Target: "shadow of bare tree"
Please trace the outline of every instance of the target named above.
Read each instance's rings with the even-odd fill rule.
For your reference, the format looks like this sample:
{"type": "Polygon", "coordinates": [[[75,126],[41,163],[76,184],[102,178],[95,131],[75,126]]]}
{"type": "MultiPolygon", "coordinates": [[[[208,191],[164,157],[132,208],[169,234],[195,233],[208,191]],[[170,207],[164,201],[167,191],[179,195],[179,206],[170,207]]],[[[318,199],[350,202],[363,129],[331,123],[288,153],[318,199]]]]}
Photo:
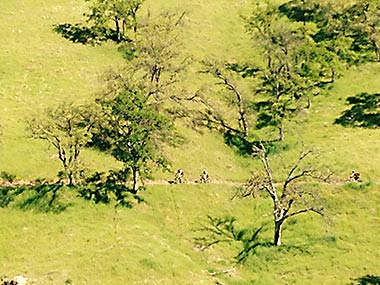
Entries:
{"type": "Polygon", "coordinates": [[[349,109],[344,111],[340,117],[335,120],[335,124],[339,124],[345,127],[377,128],[380,128],[380,93],[371,94],[365,93],[361,93],[354,96],[347,98],[347,103],[352,107],[349,109]]]}
{"type": "Polygon", "coordinates": [[[227,243],[236,242],[241,243],[242,250],[234,257],[237,263],[243,263],[250,255],[255,253],[255,250],[259,247],[270,247],[274,244],[270,242],[260,242],[258,237],[263,228],[263,226],[255,230],[251,229],[237,229],[234,224],[236,220],[234,217],[227,217],[223,218],[208,216],[208,224],[195,231],[204,233],[194,239],[198,249],[202,251],[217,244],[227,242],[227,243]]]}

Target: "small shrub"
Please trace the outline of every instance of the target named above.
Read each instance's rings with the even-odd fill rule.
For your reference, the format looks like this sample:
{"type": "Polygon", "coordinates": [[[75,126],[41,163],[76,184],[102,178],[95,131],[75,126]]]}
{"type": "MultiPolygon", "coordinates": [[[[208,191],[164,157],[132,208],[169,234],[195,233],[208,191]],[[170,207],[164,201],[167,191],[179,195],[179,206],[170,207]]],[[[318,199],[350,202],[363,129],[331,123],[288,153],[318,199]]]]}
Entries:
{"type": "Polygon", "coordinates": [[[151,269],[157,269],[158,267],[157,263],[152,260],[147,258],[144,258],[139,261],[140,265],[141,265],[146,268],[151,269]]]}
{"type": "Polygon", "coordinates": [[[358,183],[356,182],[349,182],[344,185],[344,188],[347,190],[364,190],[372,186],[374,184],[371,182],[358,183]]]}
{"type": "Polygon", "coordinates": [[[16,179],[16,175],[3,171],[0,173],[0,177],[1,179],[10,183],[14,183],[12,182],[16,179]]]}

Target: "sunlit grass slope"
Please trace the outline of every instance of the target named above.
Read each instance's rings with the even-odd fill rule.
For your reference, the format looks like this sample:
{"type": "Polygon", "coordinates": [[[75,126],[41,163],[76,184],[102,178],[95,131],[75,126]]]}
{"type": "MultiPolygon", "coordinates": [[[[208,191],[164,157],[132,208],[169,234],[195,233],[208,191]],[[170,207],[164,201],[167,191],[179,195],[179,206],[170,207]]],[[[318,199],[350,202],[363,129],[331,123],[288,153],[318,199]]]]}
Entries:
{"type": "Polygon", "coordinates": [[[60,214],[40,213],[38,204],[20,210],[23,199],[19,199],[8,208],[0,209],[0,271],[2,275],[12,276],[21,274],[31,279],[36,284],[102,284],[215,284],[216,280],[225,284],[303,284],[349,284],[351,280],[369,274],[379,276],[378,261],[379,257],[377,231],[379,225],[380,201],[379,186],[361,187],[323,187],[322,192],[326,200],[326,217],[307,215],[289,221],[284,228],[283,247],[262,247],[243,264],[236,264],[233,258],[242,247],[239,243],[222,243],[213,248],[200,252],[195,245],[194,238],[203,234],[196,230],[207,224],[207,214],[216,217],[233,216],[237,218],[237,228],[255,228],[265,225],[258,241],[265,242],[271,240],[271,205],[263,199],[230,200],[235,190],[227,186],[199,185],[177,186],[152,186],[141,195],[146,202],[135,205],[133,209],[115,208],[111,205],[96,205],[73,198],[70,193],[64,193],[58,197],[60,203],[67,203],[70,197],[71,205],[60,214]]]}
{"type": "MultiPolygon", "coordinates": [[[[60,214],[40,213],[37,207],[21,211],[19,202],[0,210],[0,276],[25,275],[37,284],[213,284],[218,280],[225,284],[332,284],[349,284],[351,280],[368,274],[379,276],[378,234],[380,209],[380,196],[378,164],[380,160],[380,131],[345,128],[332,124],[347,106],[345,102],[346,98],[362,92],[380,92],[379,64],[373,64],[347,70],[343,78],[339,79],[327,96],[313,97],[312,108],[304,112],[296,122],[287,124],[286,137],[289,149],[272,158],[271,163],[283,175],[287,165],[294,161],[300,149],[318,148],[321,153],[318,163],[328,165],[338,179],[345,179],[353,168],[361,171],[363,182],[372,181],[372,186],[330,186],[320,185],[327,209],[327,218],[305,215],[286,224],[282,248],[259,248],[256,255],[249,258],[245,264],[237,265],[232,262],[239,249],[239,244],[224,244],[203,252],[196,251],[193,240],[201,223],[207,223],[207,215],[222,217],[226,215],[236,216],[238,227],[256,228],[265,225],[259,240],[266,241],[271,240],[271,205],[264,199],[229,200],[235,191],[230,186],[214,185],[186,185],[150,186],[142,195],[146,203],[136,204],[132,210],[91,204],[74,197],[73,193],[66,192],[60,198],[61,202],[72,201],[72,205],[60,214]]],[[[1,127],[0,170],[16,174],[20,179],[53,178],[60,167],[52,149],[47,149],[47,144],[29,139],[25,129],[27,119],[49,106],[55,106],[66,100],[90,100],[101,86],[100,77],[105,70],[123,62],[114,45],[88,46],[73,44],[53,32],[53,24],[81,22],[85,6],[85,1],[62,0],[58,1],[36,0],[23,1],[1,0],[0,5],[0,123],[1,127]]],[[[240,17],[248,11],[249,1],[240,0],[200,1],[148,0],[147,4],[154,11],[170,8],[187,12],[187,29],[183,35],[187,51],[198,59],[244,60],[246,56],[254,56],[240,17]]],[[[237,156],[216,133],[196,132],[181,125],[180,130],[187,142],[178,149],[169,149],[168,153],[173,162],[173,170],[181,166],[185,171],[185,177],[190,181],[197,179],[203,168],[208,168],[212,179],[242,181],[261,165],[257,160],[237,156]]],[[[91,169],[106,169],[110,162],[103,155],[89,151],[83,154],[83,159],[91,169]]],[[[159,173],[155,178],[171,178],[173,174],[159,173]]],[[[192,88],[196,79],[190,78],[184,84],[192,88]]]]}
{"type": "MultiPolygon", "coordinates": [[[[0,33],[0,103],[2,109],[0,115],[1,132],[0,159],[1,170],[16,174],[18,178],[29,179],[40,177],[53,178],[60,167],[53,149],[47,149],[47,144],[30,139],[25,129],[27,120],[49,106],[55,106],[61,102],[90,100],[101,86],[101,77],[104,71],[121,63],[122,59],[113,44],[106,44],[99,46],[87,46],[71,43],[52,31],[53,24],[64,23],[76,23],[84,20],[82,15],[86,10],[86,3],[81,1],[26,1],[21,3],[5,0],[0,3],[2,29],[0,33]]],[[[377,79],[380,69],[378,63],[359,68],[346,71],[343,78],[339,79],[327,96],[321,96],[314,99],[312,108],[300,116],[299,120],[287,127],[288,142],[291,146],[289,151],[283,154],[283,161],[289,161],[296,156],[300,148],[318,147],[322,152],[324,161],[340,176],[345,176],[354,168],[362,172],[367,180],[379,180],[380,176],[376,170],[379,157],[379,130],[362,130],[345,128],[333,125],[334,121],[346,107],[344,99],[361,92],[378,92],[380,83],[377,79]]],[[[207,2],[194,0],[181,3],[174,1],[147,1],[145,8],[156,13],[165,8],[175,11],[186,11],[186,26],[183,36],[184,50],[197,59],[240,60],[244,61],[255,55],[248,36],[244,30],[244,22],[240,16],[248,14],[251,8],[248,1],[215,1],[207,2]]],[[[249,158],[238,157],[224,145],[222,140],[211,134],[201,135],[190,130],[182,130],[188,143],[177,149],[169,149],[169,156],[173,161],[173,171],[178,167],[184,168],[191,179],[198,176],[202,168],[208,168],[213,176],[219,179],[244,180],[249,176],[250,168],[256,168],[257,163],[251,163],[249,158]]],[[[109,160],[94,152],[85,152],[82,158],[89,168],[102,170],[107,168],[109,160]]],[[[193,91],[198,79],[194,73],[182,83],[193,91]]],[[[170,178],[171,174],[158,174],[158,177],[170,178]]]]}
{"type": "MultiPolygon", "coordinates": [[[[25,1],[21,3],[5,0],[0,3],[1,18],[0,47],[0,102],[2,110],[0,118],[2,136],[0,148],[0,156],[1,170],[16,174],[18,178],[29,179],[40,177],[52,178],[60,168],[53,149],[46,150],[47,145],[30,139],[25,129],[27,120],[49,106],[55,106],[64,101],[74,101],[89,100],[100,89],[102,73],[123,61],[112,43],[94,47],[71,43],[52,31],[53,25],[61,23],[76,23],[84,20],[82,15],[86,10],[85,1],[25,1]]],[[[203,8],[204,2],[191,1],[186,4],[165,2],[147,1],[147,8],[158,11],[165,7],[175,11],[186,11],[188,20],[184,41],[189,52],[200,59],[212,56],[228,55],[237,50],[237,54],[242,56],[241,44],[248,46],[247,37],[243,32],[245,28],[241,25],[239,12],[243,3],[233,3],[229,1],[210,3],[207,11],[203,8]]],[[[213,160],[214,156],[213,150],[224,153],[225,159],[230,161],[240,172],[244,170],[245,163],[228,152],[221,142],[216,149],[212,140],[205,145],[200,137],[194,141],[190,133],[192,145],[183,146],[187,150],[196,144],[202,149],[202,157],[195,158],[199,161],[194,172],[198,173],[202,166],[213,160]]],[[[83,160],[93,169],[104,169],[105,161],[92,152],[83,156],[83,160]]],[[[193,167],[188,158],[183,161],[176,163],[182,167],[193,167]]],[[[218,176],[224,176],[225,170],[215,169],[218,176]]],[[[231,178],[240,179],[241,174],[231,178]]]]}
{"type": "Polygon", "coordinates": [[[95,47],[71,44],[52,31],[53,24],[62,22],[79,21],[78,17],[84,12],[83,5],[78,1],[1,1],[0,6],[1,15],[0,19],[2,28],[0,32],[0,97],[1,111],[0,118],[2,134],[0,152],[1,169],[13,173],[21,178],[50,177],[55,174],[58,167],[53,151],[46,152],[46,146],[28,139],[25,129],[28,118],[39,113],[48,106],[56,106],[59,102],[88,99],[98,88],[100,74],[111,65],[120,60],[116,50],[107,46],[95,47]]]}

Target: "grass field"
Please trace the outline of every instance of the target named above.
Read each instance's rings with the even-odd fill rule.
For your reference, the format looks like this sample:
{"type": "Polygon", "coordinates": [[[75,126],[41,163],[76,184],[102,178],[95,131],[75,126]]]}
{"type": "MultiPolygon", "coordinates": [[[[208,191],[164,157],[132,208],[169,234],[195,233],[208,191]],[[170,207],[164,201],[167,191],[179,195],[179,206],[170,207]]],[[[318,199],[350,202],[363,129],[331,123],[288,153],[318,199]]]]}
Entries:
{"type": "MultiPolygon", "coordinates": [[[[195,247],[194,238],[200,233],[195,230],[207,222],[207,215],[218,217],[228,215],[236,217],[238,226],[252,228],[265,227],[259,237],[260,241],[271,241],[271,204],[265,199],[230,200],[235,190],[231,185],[151,185],[142,195],[145,203],[135,204],[132,209],[116,208],[112,205],[94,205],[78,198],[68,190],[62,191],[56,206],[68,207],[60,213],[45,212],[47,201],[23,204],[31,193],[25,193],[7,208],[0,208],[0,276],[24,275],[31,279],[31,284],[216,284],[246,285],[251,284],[361,284],[359,278],[370,275],[380,279],[378,240],[378,227],[380,223],[380,174],[378,170],[380,159],[380,130],[343,128],[332,123],[348,107],[345,102],[346,98],[362,92],[376,93],[380,88],[380,64],[370,64],[349,69],[336,83],[328,95],[314,98],[311,109],[302,114],[297,121],[287,125],[286,138],[290,148],[273,157],[271,161],[280,178],[288,165],[295,160],[301,149],[318,148],[321,154],[318,163],[329,166],[338,181],[345,180],[353,168],[361,172],[363,184],[318,185],[328,210],[326,219],[308,214],[289,221],[285,226],[282,248],[262,247],[243,264],[235,264],[233,258],[240,249],[240,243],[222,244],[202,252],[195,247]]],[[[0,5],[0,131],[0,170],[15,174],[19,179],[54,178],[60,167],[53,150],[42,142],[32,140],[25,129],[27,120],[49,106],[55,106],[64,100],[86,101],[92,99],[102,85],[101,78],[104,71],[123,62],[112,43],[96,46],[86,46],[69,42],[53,32],[53,24],[80,22],[86,9],[85,1],[63,0],[58,1],[36,0],[21,1],[1,0],[0,5]]],[[[148,1],[145,5],[153,12],[167,8],[187,11],[187,27],[183,37],[187,52],[199,59],[217,58],[234,61],[254,54],[240,16],[249,13],[249,0],[189,1],[148,1]]],[[[173,162],[173,170],[182,167],[189,181],[196,179],[203,168],[207,168],[212,179],[243,182],[261,165],[256,159],[239,156],[226,146],[219,135],[207,131],[200,133],[180,125],[179,129],[188,141],[179,149],[168,149],[167,153],[173,162]]],[[[89,169],[102,170],[115,163],[108,157],[90,150],[83,153],[82,158],[89,169]]],[[[172,179],[172,173],[155,173],[155,179],[172,179]]],[[[198,78],[193,77],[183,84],[194,89],[198,78]]]]}
{"type": "Polygon", "coordinates": [[[232,260],[241,248],[239,243],[223,244],[201,252],[195,247],[194,238],[200,234],[197,230],[207,223],[207,215],[222,217],[227,215],[236,217],[240,228],[265,226],[259,237],[260,241],[267,241],[271,239],[270,214],[270,204],[261,199],[230,200],[235,190],[229,186],[203,185],[184,186],[151,186],[142,196],[145,202],[126,209],[91,204],[78,199],[73,200],[70,193],[64,191],[57,201],[63,205],[70,201],[71,205],[59,214],[43,212],[43,202],[22,209],[22,198],[15,201],[12,207],[0,210],[2,221],[0,227],[0,270],[3,275],[12,276],[19,274],[29,277],[36,284],[214,284],[215,280],[227,284],[349,284],[352,280],[368,274],[378,276],[378,256],[377,227],[379,223],[380,204],[379,185],[360,189],[353,187],[327,187],[321,191],[327,199],[327,215],[325,219],[318,216],[308,215],[289,221],[284,230],[284,247],[260,247],[256,254],[239,266],[232,260]]]}

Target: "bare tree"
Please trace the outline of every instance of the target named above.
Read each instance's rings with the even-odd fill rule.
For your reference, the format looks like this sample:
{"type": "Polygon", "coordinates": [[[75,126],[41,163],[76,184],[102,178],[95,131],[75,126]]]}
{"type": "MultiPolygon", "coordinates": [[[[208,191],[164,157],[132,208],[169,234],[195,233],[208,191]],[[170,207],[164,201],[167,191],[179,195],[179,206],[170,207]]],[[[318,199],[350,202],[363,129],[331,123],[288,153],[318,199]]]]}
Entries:
{"type": "Polygon", "coordinates": [[[252,118],[248,117],[247,106],[249,102],[244,98],[241,88],[233,77],[233,73],[237,73],[232,71],[230,64],[219,64],[215,62],[203,62],[204,69],[200,72],[202,73],[209,74],[213,76],[216,81],[216,85],[222,87],[223,91],[227,91],[226,98],[229,105],[229,109],[232,109],[235,114],[231,118],[236,117],[236,120],[220,115],[217,107],[213,103],[209,102],[204,98],[201,102],[206,109],[201,113],[203,121],[207,124],[212,124],[218,127],[222,127],[226,131],[232,132],[240,136],[248,137],[249,133],[249,129],[252,118]]]}
{"type": "Polygon", "coordinates": [[[254,174],[238,194],[239,196],[244,197],[251,196],[255,197],[258,192],[263,191],[268,194],[273,203],[274,239],[274,245],[277,246],[281,245],[282,226],[287,219],[291,218],[303,213],[313,212],[322,216],[324,208],[321,203],[317,192],[309,189],[310,186],[305,179],[308,178],[322,180],[326,181],[331,174],[322,176],[316,168],[310,165],[303,167],[304,160],[314,153],[313,151],[301,152],[298,159],[290,169],[285,179],[282,183],[276,183],[274,177],[272,169],[270,165],[267,152],[263,145],[256,149],[264,169],[264,174],[260,175],[254,174]]]}

